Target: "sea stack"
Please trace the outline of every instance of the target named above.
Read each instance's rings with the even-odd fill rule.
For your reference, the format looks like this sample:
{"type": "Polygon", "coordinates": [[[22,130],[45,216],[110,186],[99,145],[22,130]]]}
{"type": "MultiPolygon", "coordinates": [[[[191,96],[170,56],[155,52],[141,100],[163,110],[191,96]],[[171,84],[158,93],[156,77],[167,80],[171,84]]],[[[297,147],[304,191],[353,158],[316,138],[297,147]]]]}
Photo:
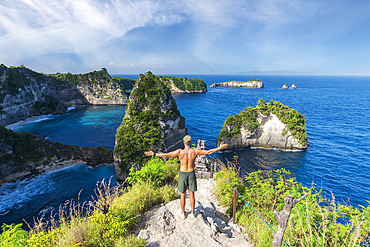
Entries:
{"type": "Polygon", "coordinates": [[[233,116],[230,115],[225,121],[218,138],[217,144],[218,146],[221,142],[228,143],[228,149],[234,149],[250,147],[272,148],[301,150],[306,149],[309,145],[306,132],[304,115],[279,102],[271,100],[268,104],[260,98],[256,107],[247,107],[240,112],[240,113],[233,116]]]}
{"type": "Polygon", "coordinates": [[[166,86],[160,78],[154,75],[149,70],[145,75],[141,74],[137,80],[130,95],[123,120],[117,130],[115,147],[114,152],[116,175],[118,181],[125,181],[131,167],[139,169],[149,158],[144,155],[144,151],[152,150],[156,152],[169,152],[184,147],[182,139],[187,133],[185,126],[185,118],[180,115],[175,101],[171,95],[170,89],[166,86]]]}
{"type": "Polygon", "coordinates": [[[288,89],[289,87],[287,83],[285,83],[282,88],[283,89],[288,89]]]}

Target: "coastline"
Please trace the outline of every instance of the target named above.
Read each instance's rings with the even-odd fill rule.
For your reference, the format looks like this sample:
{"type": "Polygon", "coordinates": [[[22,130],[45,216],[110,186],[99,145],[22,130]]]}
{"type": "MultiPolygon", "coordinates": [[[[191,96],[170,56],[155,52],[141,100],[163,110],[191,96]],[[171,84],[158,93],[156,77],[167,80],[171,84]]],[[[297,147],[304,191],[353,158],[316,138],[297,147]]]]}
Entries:
{"type": "Polygon", "coordinates": [[[0,180],[0,186],[1,186],[6,183],[12,183],[36,176],[40,174],[44,174],[49,173],[54,171],[58,171],[72,166],[81,164],[85,164],[87,163],[81,160],[75,160],[69,159],[71,160],[65,160],[58,163],[51,162],[47,164],[37,167],[33,170],[27,171],[23,171],[18,173],[14,173],[9,175],[5,177],[0,180]]]}

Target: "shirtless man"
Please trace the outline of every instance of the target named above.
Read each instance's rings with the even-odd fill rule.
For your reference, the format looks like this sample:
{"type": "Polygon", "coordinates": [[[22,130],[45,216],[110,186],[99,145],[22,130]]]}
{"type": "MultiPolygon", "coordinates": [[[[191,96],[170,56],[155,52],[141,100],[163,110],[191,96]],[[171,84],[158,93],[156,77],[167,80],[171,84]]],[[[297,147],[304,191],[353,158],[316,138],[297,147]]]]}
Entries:
{"type": "Polygon", "coordinates": [[[186,135],[183,139],[185,147],[184,149],[178,149],[174,151],[167,153],[155,153],[152,151],[146,151],[145,155],[149,156],[166,157],[175,158],[173,157],[178,157],[180,161],[181,165],[179,177],[178,188],[181,194],[180,200],[181,208],[181,216],[185,219],[185,206],[186,190],[189,190],[191,209],[193,218],[196,217],[195,206],[195,201],[194,192],[197,191],[197,186],[195,174],[194,169],[194,162],[198,154],[199,155],[209,155],[214,153],[227,147],[229,145],[221,143],[219,147],[209,150],[202,150],[195,148],[190,147],[192,140],[190,136],[186,135]]]}

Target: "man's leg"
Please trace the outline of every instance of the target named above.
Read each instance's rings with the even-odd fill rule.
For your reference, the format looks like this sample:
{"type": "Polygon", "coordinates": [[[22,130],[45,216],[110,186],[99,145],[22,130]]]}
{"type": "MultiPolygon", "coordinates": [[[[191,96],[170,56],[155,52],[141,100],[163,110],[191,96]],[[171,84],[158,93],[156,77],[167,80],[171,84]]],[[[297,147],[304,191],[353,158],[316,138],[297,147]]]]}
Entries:
{"type": "Polygon", "coordinates": [[[189,190],[190,201],[192,214],[194,214],[195,204],[195,197],[194,192],[193,192],[189,190]]]}
{"type": "MultiPolygon", "coordinates": [[[[185,204],[186,200],[185,202],[186,196],[186,191],[183,193],[179,193],[181,194],[180,198],[180,202],[182,214],[186,213],[185,212],[184,209],[185,211],[185,204]]],[[[189,193],[191,193],[190,190],[189,193]]]]}

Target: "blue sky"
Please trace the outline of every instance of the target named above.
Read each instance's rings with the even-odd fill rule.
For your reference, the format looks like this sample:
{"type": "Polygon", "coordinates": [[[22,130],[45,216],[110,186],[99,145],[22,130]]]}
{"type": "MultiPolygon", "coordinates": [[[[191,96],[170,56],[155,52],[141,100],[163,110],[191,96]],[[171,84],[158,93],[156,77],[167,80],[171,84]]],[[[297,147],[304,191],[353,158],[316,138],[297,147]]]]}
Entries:
{"type": "Polygon", "coordinates": [[[260,0],[256,1],[230,0],[131,0],[0,0],[0,62],[7,66],[23,64],[27,67],[40,72],[49,73],[61,72],[84,73],[105,67],[111,74],[132,74],[143,73],[149,70],[156,74],[234,74],[242,72],[269,73],[343,75],[370,75],[370,1],[366,0],[345,1],[305,0],[260,0]]]}

